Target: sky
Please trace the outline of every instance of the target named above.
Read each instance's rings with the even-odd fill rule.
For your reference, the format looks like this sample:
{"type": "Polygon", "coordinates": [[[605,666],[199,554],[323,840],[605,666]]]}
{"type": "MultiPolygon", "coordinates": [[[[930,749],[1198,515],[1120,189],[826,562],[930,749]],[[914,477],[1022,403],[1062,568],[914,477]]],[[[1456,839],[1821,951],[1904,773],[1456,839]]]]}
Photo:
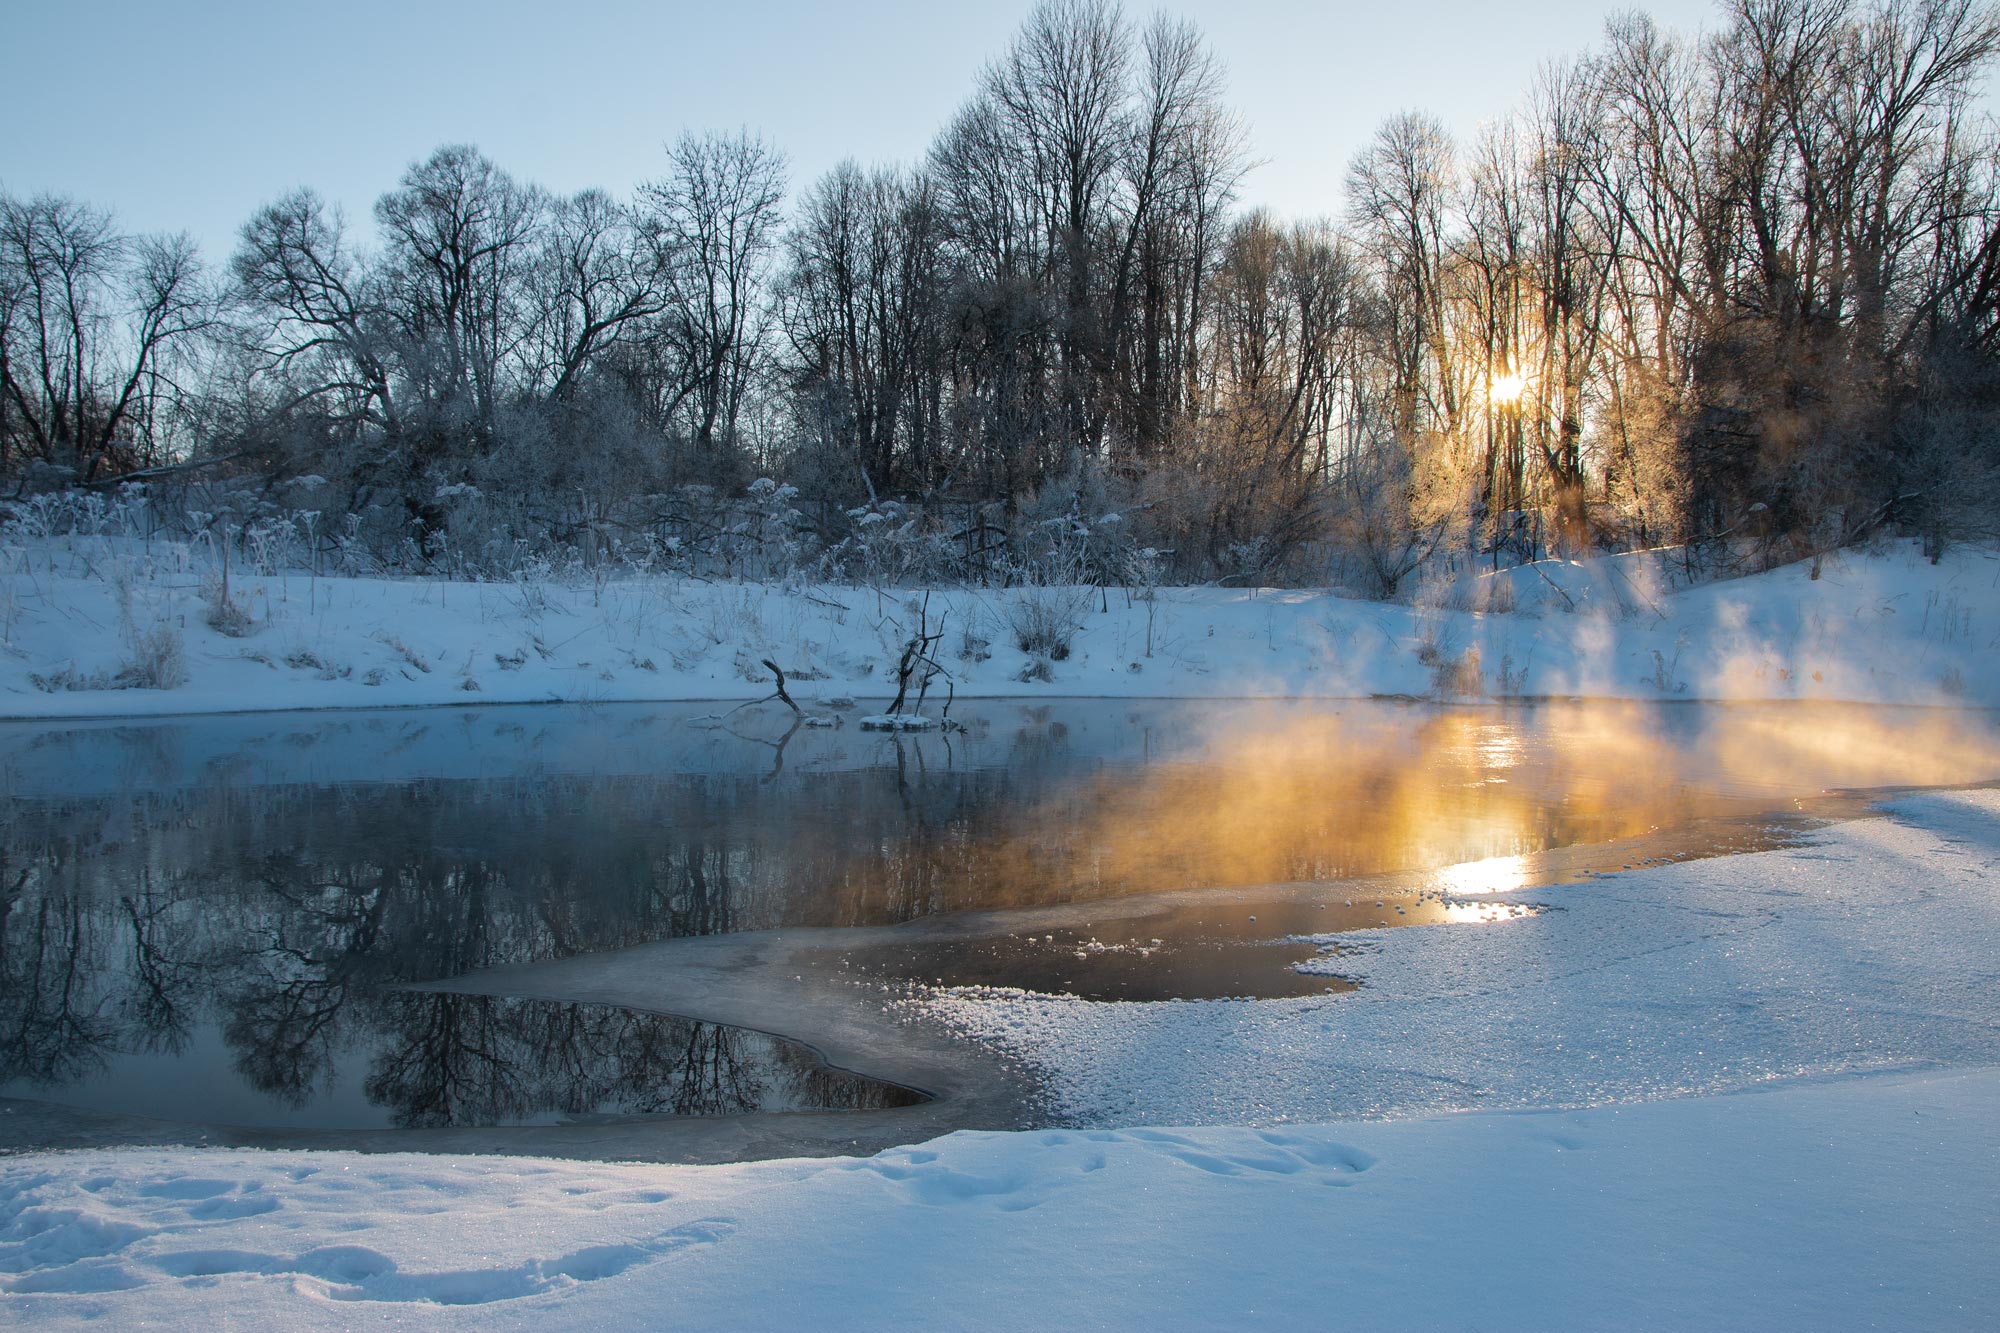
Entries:
{"type": "MultiPolygon", "coordinates": [[[[309,183],[360,222],[407,165],[442,143],[471,141],[515,175],[565,193],[593,185],[620,193],[661,172],[664,144],[685,129],[754,129],[788,154],[795,191],[846,156],[867,164],[915,161],[1028,13],[1032,0],[966,5],[900,0],[672,2],[353,0],[337,5],[227,0],[21,0],[6,26],[15,55],[0,91],[0,189],[22,196],[53,190],[111,208],[130,231],[189,231],[212,261],[225,258],[244,219],[287,189],[309,183]]],[[[1290,216],[1339,213],[1345,164],[1384,118],[1405,109],[1428,109],[1466,137],[1519,102],[1539,65],[1595,45],[1607,14],[1629,6],[1605,0],[1542,0],[1520,7],[1480,0],[1308,3],[1303,0],[1171,0],[1157,7],[1196,23],[1229,70],[1232,105],[1245,117],[1258,167],[1245,182],[1244,201],[1290,216]]],[[[1713,22],[1708,0],[1659,0],[1645,7],[1665,25],[1690,31],[1713,22]]],[[[1127,14],[1142,19],[1154,6],[1128,2],[1127,14]]]]}

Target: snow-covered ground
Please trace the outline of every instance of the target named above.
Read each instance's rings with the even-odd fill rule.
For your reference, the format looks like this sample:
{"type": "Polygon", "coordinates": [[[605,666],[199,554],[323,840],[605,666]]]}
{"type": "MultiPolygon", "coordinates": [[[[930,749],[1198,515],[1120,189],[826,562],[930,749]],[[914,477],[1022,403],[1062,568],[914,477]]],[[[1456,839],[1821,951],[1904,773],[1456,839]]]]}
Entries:
{"type": "MultiPolygon", "coordinates": [[[[1410,605],[1365,602],[1322,592],[1202,588],[950,590],[925,595],[901,589],[769,586],[633,577],[479,583],[236,572],[224,616],[217,571],[191,563],[185,549],[79,537],[38,540],[0,562],[0,716],[63,717],[489,702],[756,698],[771,691],[767,657],[787,672],[794,694],[810,708],[842,695],[873,703],[892,695],[895,663],[920,622],[943,634],[932,650],[959,695],[1216,697],[1567,696],[2000,704],[2000,676],[1988,664],[2000,635],[2000,552],[1962,547],[1932,567],[1911,542],[1830,557],[1816,581],[1805,565],[1675,592],[1667,568],[1643,555],[1579,564],[1548,562],[1460,583],[1410,605]],[[1021,627],[1054,627],[1069,649],[1032,654],[1019,647],[1021,627]]],[[[935,712],[948,682],[938,679],[928,705],[935,712]]]]}
{"type": "Polygon", "coordinates": [[[1463,868],[1447,881],[1456,894],[1538,899],[1560,909],[1490,923],[1388,931],[1332,965],[1367,975],[1368,990],[1328,1001],[1126,1005],[945,992],[927,1003],[1048,1070],[1076,1129],[1026,1134],[962,1134],[873,1157],[710,1168],[607,1166],[499,1159],[156,1150],[23,1156],[0,1164],[0,1309],[19,1325],[338,1327],[411,1319],[433,1326],[964,1327],[1993,1327],[2000,1308],[2000,806],[2000,790],[1910,796],[1883,818],[1835,826],[1799,849],[1661,866],[1562,889],[1511,890],[1505,864],[1463,868]],[[1482,1105],[1520,1108],[1301,1125],[1292,1120],[1482,1105]],[[1233,1121],[1165,1131],[1134,1124],[1233,1121]]]}
{"type": "Polygon", "coordinates": [[[670,1168],[409,1156],[200,1152],[85,1153],[0,1164],[0,1308],[14,1327],[329,1329],[417,1324],[427,1328],[1580,1328],[1990,1328],[1999,1309],[2000,1072],[1982,1069],[1581,1111],[1284,1128],[963,1134],[867,1159],[670,1168]]]}

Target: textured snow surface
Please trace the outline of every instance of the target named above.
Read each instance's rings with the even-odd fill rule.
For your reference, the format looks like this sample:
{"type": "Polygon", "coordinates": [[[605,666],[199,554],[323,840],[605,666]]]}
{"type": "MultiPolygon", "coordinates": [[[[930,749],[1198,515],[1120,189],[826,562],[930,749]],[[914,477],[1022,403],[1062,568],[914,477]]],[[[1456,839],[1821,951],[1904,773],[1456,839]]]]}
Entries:
{"type": "MultiPolygon", "coordinates": [[[[1536,564],[1461,588],[1455,605],[1492,605],[1487,583],[1505,583],[1514,612],[1496,614],[1362,601],[1313,590],[1159,589],[1155,601],[1112,588],[1057,598],[1079,617],[1068,656],[1053,662],[1022,653],[1010,625],[1042,590],[955,590],[930,594],[927,620],[957,696],[1271,697],[1465,694],[1728,699],[2000,704],[2000,676],[1989,664],[2000,629],[2000,553],[1964,547],[1932,567],[1910,543],[1830,557],[1817,581],[1804,564],[1679,592],[1641,557],[1536,564]]],[[[895,694],[894,667],[917,622],[918,591],[845,587],[785,588],[632,577],[576,586],[554,581],[474,584],[422,579],[336,579],[238,573],[230,596],[250,618],[242,638],[209,627],[213,580],[162,548],[75,538],[34,543],[0,565],[0,717],[62,717],[509,702],[753,699],[772,694],[768,657],[786,672],[791,693],[809,710],[840,697],[871,705],[895,694]],[[170,688],[106,688],[163,643],[178,651],[181,681],[170,688]]],[[[932,686],[926,711],[944,706],[947,682],[932,686]]]]}
{"type": "Polygon", "coordinates": [[[1889,817],[1831,826],[1802,848],[1640,869],[1578,884],[1489,895],[1545,904],[1556,910],[1479,925],[1428,926],[1346,934],[1307,967],[1360,979],[1355,994],[1276,1001],[1192,1001],[1133,1005],[994,991],[942,990],[918,1002],[968,1035],[997,1044],[1043,1071],[1061,1117],[1079,1123],[1258,1123],[1631,1100],[1746,1087],[1766,1080],[1927,1062],[2000,1063],[2000,790],[1919,795],[1896,803],[1889,817]]]}
{"type": "Polygon", "coordinates": [[[315,1153],[98,1151],[0,1162],[0,1318],[15,1327],[346,1328],[415,1323],[434,1328],[1054,1328],[1358,1327],[1363,1328],[1986,1328],[1999,1316],[2000,1070],[1860,1078],[1760,1093],[1585,1110],[1302,1127],[961,1134],[866,1159],[687,1168],[315,1153]]]}

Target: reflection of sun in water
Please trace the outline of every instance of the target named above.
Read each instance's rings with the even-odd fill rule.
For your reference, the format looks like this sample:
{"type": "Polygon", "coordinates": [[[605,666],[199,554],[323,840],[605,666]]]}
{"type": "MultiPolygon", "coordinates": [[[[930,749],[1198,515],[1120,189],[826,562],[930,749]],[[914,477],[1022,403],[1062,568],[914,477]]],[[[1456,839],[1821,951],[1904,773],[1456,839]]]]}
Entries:
{"type": "Polygon", "coordinates": [[[1515,767],[1520,763],[1525,749],[1522,739],[1518,734],[1495,727],[1488,730],[1481,738],[1478,745],[1479,758],[1489,769],[1504,769],[1515,767]]]}
{"type": "MultiPolygon", "coordinates": [[[[1502,893],[1522,888],[1527,881],[1525,856],[1514,855],[1488,858],[1445,867],[1436,872],[1440,887],[1448,897],[1502,893]]],[[[1491,920],[1512,912],[1506,904],[1451,904],[1447,906],[1448,919],[1455,921],[1491,920]],[[1468,915],[1458,915],[1462,908],[1468,915]]]]}

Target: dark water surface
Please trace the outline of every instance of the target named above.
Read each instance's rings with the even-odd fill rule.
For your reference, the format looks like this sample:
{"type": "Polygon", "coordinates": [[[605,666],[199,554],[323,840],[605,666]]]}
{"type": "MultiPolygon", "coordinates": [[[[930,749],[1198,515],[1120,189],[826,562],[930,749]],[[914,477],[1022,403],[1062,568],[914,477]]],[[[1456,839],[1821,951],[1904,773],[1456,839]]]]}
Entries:
{"type": "MultiPolygon", "coordinates": [[[[821,1065],[810,1050],[759,1033],[600,1006],[404,991],[411,984],[669,938],[788,927],[886,926],[929,918],[1291,881],[1332,881],[1326,900],[1256,924],[1202,904],[1141,928],[1010,933],[944,947],[869,947],[846,962],[880,978],[1027,986],[1123,999],[1231,993],[1236,957],[1290,931],[1376,924],[1374,902],[1341,898],[1338,881],[1398,871],[1436,871],[1439,892],[1379,910],[1385,924],[1481,923],[1497,911],[1462,894],[1511,888],[1507,866],[1533,852],[1772,812],[1825,789],[1970,782],[2000,777],[1992,714],[1796,706],[1556,706],[1456,709],[1385,703],[1326,705],[1072,701],[958,706],[964,733],[894,735],[794,727],[783,713],[696,706],[539,707],[234,717],[0,729],[0,1094],[210,1123],[328,1127],[527,1124],[600,1117],[882,1107],[911,1093],[821,1065]]],[[[1267,995],[1327,988],[1281,968],[1267,995]]]]}

